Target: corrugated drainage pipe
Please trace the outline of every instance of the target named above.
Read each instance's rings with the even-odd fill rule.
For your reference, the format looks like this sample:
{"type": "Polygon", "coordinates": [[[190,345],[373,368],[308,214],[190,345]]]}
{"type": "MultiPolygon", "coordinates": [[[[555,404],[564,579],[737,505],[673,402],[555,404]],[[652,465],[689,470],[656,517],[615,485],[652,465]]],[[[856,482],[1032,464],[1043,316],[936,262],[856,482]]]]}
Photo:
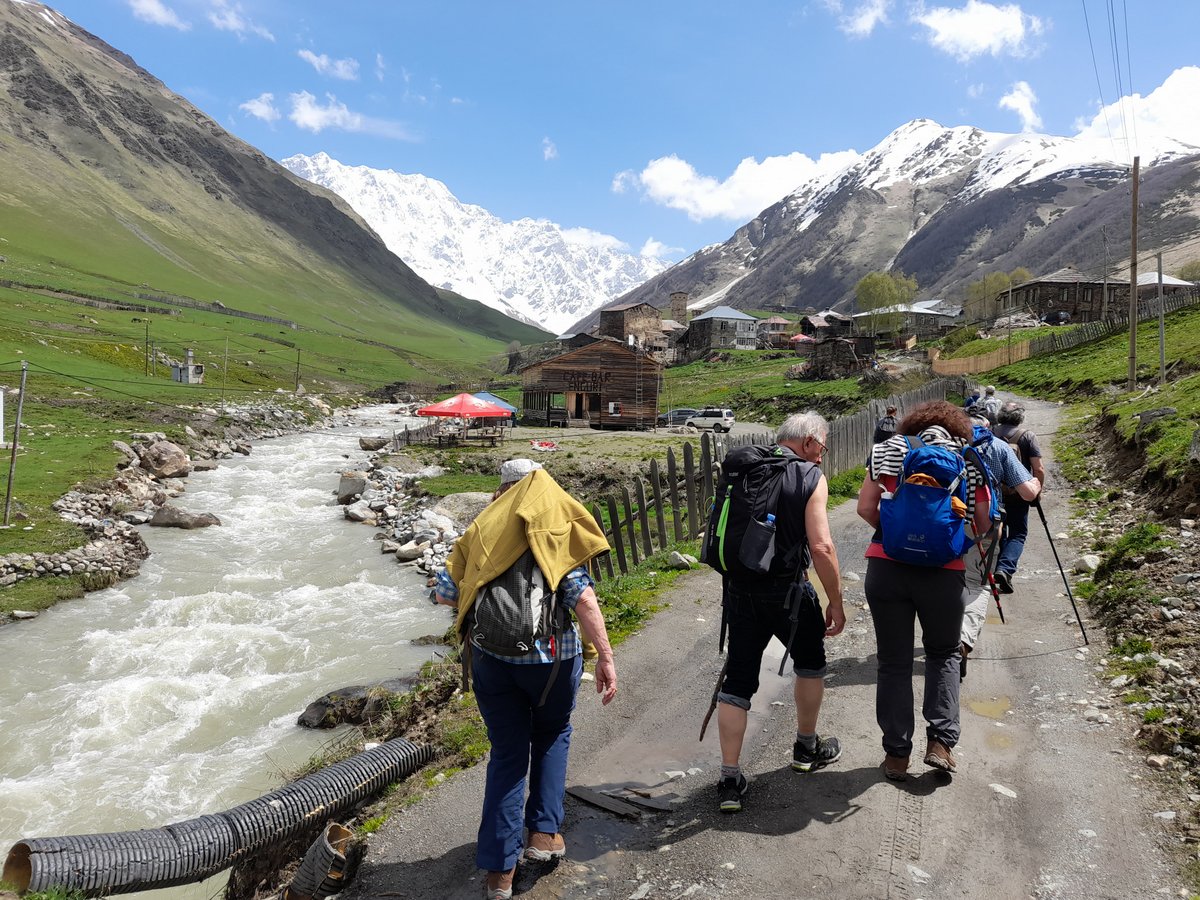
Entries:
{"type": "Polygon", "coordinates": [[[433,748],[396,738],[231,810],[153,829],[117,833],[24,839],[10,848],[1,878],[23,891],[43,891],[53,887],[82,891],[88,898],[161,888],[201,881],[261,849],[342,814],[397,780],[408,777],[432,758],[433,748]]]}

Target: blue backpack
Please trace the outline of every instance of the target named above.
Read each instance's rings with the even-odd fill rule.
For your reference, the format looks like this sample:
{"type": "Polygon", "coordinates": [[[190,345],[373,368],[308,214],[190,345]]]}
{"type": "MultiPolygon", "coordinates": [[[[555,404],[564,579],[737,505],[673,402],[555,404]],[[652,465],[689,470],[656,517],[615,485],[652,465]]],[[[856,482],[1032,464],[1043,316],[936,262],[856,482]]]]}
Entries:
{"type": "Polygon", "coordinates": [[[962,556],[971,542],[966,533],[968,481],[964,456],[953,449],[925,444],[920,438],[905,436],[908,448],[903,461],[896,488],[890,497],[886,493],[880,501],[880,526],[884,551],[892,560],[913,565],[940,567],[962,556]],[[918,475],[928,476],[935,484],[919,483],[927,479],[911,480],[918,475]]]}

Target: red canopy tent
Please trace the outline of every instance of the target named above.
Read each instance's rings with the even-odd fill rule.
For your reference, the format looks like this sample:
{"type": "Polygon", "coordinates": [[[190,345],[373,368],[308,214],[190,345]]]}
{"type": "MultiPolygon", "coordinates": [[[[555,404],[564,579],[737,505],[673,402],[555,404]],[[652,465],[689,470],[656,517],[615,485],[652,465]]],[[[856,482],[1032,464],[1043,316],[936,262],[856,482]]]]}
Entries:
{"type": "Polygon", "coordinates": [[[471,418],[487,418],[510,417],[511,411],[464,392],[452,397],[418,409],[416,413],[420,416],[443,417],[457,417],[463,420],[463,436],[466,437],[471,418]]]}

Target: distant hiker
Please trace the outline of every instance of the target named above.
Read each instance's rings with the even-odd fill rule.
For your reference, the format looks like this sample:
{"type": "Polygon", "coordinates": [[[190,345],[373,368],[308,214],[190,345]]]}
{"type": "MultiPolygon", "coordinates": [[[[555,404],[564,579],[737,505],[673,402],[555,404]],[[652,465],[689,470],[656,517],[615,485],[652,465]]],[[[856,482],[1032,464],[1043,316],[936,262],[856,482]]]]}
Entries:
{"type": "Polygon", "coordinates": [[[886,409],[886,414],[876,422],[873,438],[873,443],[878,444],[894,435],[896,431],[897,423],[896,415],[897,411],[897,406],[888,406],[886,409]]]}
{"type": "MultiPolygon", "coordinates": [[[[997,529],[991,529],[991,533],[966,558],[966,578],[968,602],[964,611],[960,637],[961,643],[960,679],[965,677],[968,656],[977,644],[985,622],[989,600],[992,595],[988,575],[994,567],[1001,536],[997,529]]],[[[1041,487],[1039,480],[1032,475],[1009,445],[992,434],[987,417],[976,413],[972,418],[974,433],[972,444],[979,452],[989,468],[994,483],[993,488],[1001,491],[1001,510],[1005,508],[1011,492],[1025,501],[1036,499],[1041,487]]]]}
{"type": "Polygon", "coordinates": [[[608,549],[608,542],[589,511],[565,492],[536,462],[514,458],[501,464],[501,483],[491,503],[458,539],[436,584],[436,601],[457,608],[457,631],[491,745],[476,856],[477,866],[487,871],[484,895],[487,900],[509,899],[518,857],[543,861],[564,857],[566,849],[561,831],[572,712],[581,678],[584,640],[590,640],[598,656],[594,683],[606,706],[617,693],[617,676],[602,614],[586,566],[593,557],[608,549]],[[570,618],[573,610],[583,635],[570,618]]]}
{"type": "Polygon", "coordinates": [[[1003,402],[996,395],[996,388],[990,385],[985,388],[983,401],[983,405],[986,410],[987,417],[992,425],[996,424],[998,420],[998,415],[1003,402]]]}
{"type": "Polygon", "coordinates": [[[978,388],[974,388],[964,402],[963,408],[967,410],[981,402],[981,396],[978,388]]]}
{"type": "Polygon", "coordinates": [[[945,401],[930,401],[919,405],[901,420],[897,435],[873,448],[857,504],[858,515],[877,530],[866,554],[868,562],[864,586],[875,629],[878,662],[875,712],[882,734],[884,775],[891,780],[906,780],[913,745],[914,723],[912,672],[915,619],[920,619],[925,660],[923,715],[927,723],[925,764],[949,773],[957,766],[951,753],[960,735],[959,706],[960,639],[966,582],[963,554],[976,551],[963,526],[970,521],[979,535],[989,528],[990,497],[986,473],[961,453],[972,437],[972,427],[965,411],[945,401]],[[918,514],[910,521],[897,519],[912,503],[918,514]],[[926,529],[940,523],[940,532],[926,529]]]}
{"type": "Polygon", "coordinates": [[[780,455],[792,461],[784,466],[780,492],[770,526],[774,528],[774,559],[766,575],[743,574],[737,570],[725,576],[725,604],[728,626],[728,652],[725,675],[718,694],[718,724],[722,761],[718,792],[720,810],[729,813],[740,811],[749,784],[739,765],[751,701],[758,688],[762,655],[773,636],[783,642],[793,662],[797,731],[791,766],[797,772],[812,772],[838,760],[841,752],[838,740],[817,735],[817,722],[824,691],[826,668],[824,637],[840,634],[845,624],[839,565],[827,517],[828,483],[818,466],[827,448],[829,425],[818,413],[812,411],[791,415],[781,426],[776,437],[780,455]],[[824,613],[806,572],[810,562],[825,590],[829,606],[824,613]]]}
{"type": "MultiPolygon", "coordinates": [[[[995,577],[1002,593],[1012,593],[1012,579],[1023,551],[1028,531],[1028,519],[1031,501],[1021,496],[1012,495],[1005,498],[1006,517],[1004,533],[996,566],[995,577]]],[[[1026,409],[1018,403],[1010,401],[1002,405],[998,413],[999,424],[992,430],[996,436],[1014,448],[1025,467],[1030,470],[1044,490],[1045,473],[1041,450],[1036,434],[1031,430],[1022,426],[1026,409]]]]}

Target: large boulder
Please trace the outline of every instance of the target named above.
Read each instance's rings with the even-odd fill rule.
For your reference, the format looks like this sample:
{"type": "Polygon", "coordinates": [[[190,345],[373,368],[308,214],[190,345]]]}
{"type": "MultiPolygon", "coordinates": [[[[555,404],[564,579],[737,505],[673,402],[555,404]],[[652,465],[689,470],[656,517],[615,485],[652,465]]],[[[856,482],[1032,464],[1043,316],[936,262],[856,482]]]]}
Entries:
{"type": "Polygon", "coordinates": [[[170,505],[164,505],[155,511],[148,524],[152,526],[165,527],[174,527],[186,529],[193,529],[222,524],[218,517],[210,513],[192,513],[170,505]]]}
{"type": "Polygon", "coordinates": [[[375,513],[368,502],[360,500],[347,506],[344,511],[344,517],[352,521],[363,522],[374,524],[376,520],[375,513]]]}
{"type": "Polygon", "coordinates": [[[351,503],[366,490],[368,482],[366,473],[359,471],[342,472],[337,489],[337,502],[343,506],[351,503]]]}
{"type": "Polygon", "coordinates": [[[492,494],[484,492],[465,492],[447,495],[433,508],[432,512],[442,517],[449,518],[459,531],[464,530],[483,510],[491,502],[492,494]]]}
{"type": "Polygon", "coordinates": [[[377,451],[385,447],[390,442],[390,438],[379,436],[364,436],[359,438],[359,445],[361,450],[368,451],[377,451]]]}
{"type": "Polygon", "coordinates": [[[166,440],[158,440],[138,447],[139,465],[157,479],[186,477],[192,468],[188,454],[178,445],[166,440]]]}
{"type": "Polygon", "coordinates": [[[298,719],[296,724],[309,728],[332,728],[342,724],[363,725],[387,712],[391,698],[412,688],[416,682],[415,676],[386,680],[368,685],[353,685],[333,691],[310,703],[298,719]]]}

